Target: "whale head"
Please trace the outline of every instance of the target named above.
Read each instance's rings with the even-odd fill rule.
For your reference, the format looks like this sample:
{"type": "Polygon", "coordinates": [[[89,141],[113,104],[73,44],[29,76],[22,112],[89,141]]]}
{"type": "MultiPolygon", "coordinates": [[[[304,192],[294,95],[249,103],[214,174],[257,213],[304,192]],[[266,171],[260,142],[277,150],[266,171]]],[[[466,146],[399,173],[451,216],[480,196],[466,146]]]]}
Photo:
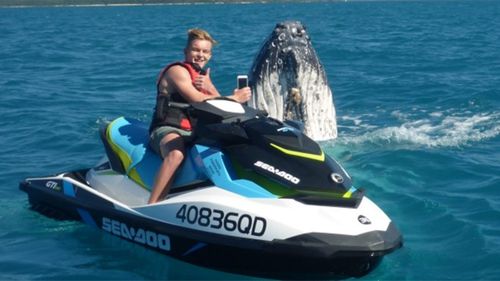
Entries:
{"type": "Polygon", "coordinates": [[[249,74],[253,97],[249,104],[261,110],[266,110],[271,117],[281,120],[293,120],[301,122],[304,128],[304,133],[315,140],[324,140],[337,138],[337,128],[332,92],[328,84],[327,77],[323,67],[312,44],[306,28],[298,21],[287,21],[278,24],[264,42],[254,62],[249,74]]]}

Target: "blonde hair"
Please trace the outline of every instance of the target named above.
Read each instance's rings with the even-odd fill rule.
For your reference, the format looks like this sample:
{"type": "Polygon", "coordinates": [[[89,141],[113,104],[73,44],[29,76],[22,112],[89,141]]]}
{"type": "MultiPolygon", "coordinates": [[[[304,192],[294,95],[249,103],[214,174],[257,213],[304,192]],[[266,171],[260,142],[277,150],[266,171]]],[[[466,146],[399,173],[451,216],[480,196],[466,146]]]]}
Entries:
{"type": "Polygon", "coordinates": [[[210,34],[206,31],[202,29],[195,28],[193,29],[189,29],[187,33],[188,35],[187,45],[185,46],[189,47],[191,43],[195,40],[206,40],[211,42],[213,44],[211,45],[216,45],[218,42],[212,38],[210,34]]]}

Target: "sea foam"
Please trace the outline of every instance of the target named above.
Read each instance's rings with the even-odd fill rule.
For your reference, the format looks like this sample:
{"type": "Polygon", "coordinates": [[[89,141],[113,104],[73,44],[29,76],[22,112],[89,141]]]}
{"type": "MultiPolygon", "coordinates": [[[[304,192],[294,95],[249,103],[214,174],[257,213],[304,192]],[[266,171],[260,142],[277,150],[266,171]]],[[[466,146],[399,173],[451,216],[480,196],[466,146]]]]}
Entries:
{"type": "Polygon", "coordinates": [[[359,125],[359,130],[353,130],[346,135],[341,132],[339,142],[346,144],[355,144],[370,143],[383,146],[389,144],[400,149],[402,145],[406,148],[437,147],[460,147],[469,145],[473,143],[493,138],[500,135],[500,112],[484,113],[473,114],[468,116],[446,112],[432,112],[428,114],[423,118],[413,119],[411,114],[404,114],[400,112],[393,112],[392,116],[396,117],[401,123],[400,125],[391,125],[386,127],[371,125],[362,116],[350,117],[345,117],[344,120],[349,120],[353,122],[355,126],[346,126],[343,128],[352,128],[359,125]]]}

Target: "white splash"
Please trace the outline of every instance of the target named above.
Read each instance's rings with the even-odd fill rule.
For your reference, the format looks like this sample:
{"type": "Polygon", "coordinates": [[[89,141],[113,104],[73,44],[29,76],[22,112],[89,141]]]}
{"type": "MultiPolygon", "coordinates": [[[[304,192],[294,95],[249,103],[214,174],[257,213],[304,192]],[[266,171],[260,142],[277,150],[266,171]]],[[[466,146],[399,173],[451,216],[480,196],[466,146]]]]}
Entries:
{"type": "MultiPolygon", "coordinates": [[[[372,128],[366,132],[360,135],[356,135],[343,138],[341,142],[354,144],[367,143],[381,144],[385,143],[393,145],[397,147],[404,146],[407,148],[415,147],[427,147],[431,148],[442,147],[458,147],[496,137],[500,135],[500,113],[480,113],[469,116],[446,115],[446,113],[440,112],[432,112],[428,118],[417,120],[407,120],[402,124],[398,126],[391,126],[383,128],[372,128]]],[[[356,117],[357,122],[361,124],[360,117],[356,117]]],[[[353,131],[354,134],[359,133],[359,131],[353,131]]],[[[404,116],[403,120],[410,117],[404,116]]]]}

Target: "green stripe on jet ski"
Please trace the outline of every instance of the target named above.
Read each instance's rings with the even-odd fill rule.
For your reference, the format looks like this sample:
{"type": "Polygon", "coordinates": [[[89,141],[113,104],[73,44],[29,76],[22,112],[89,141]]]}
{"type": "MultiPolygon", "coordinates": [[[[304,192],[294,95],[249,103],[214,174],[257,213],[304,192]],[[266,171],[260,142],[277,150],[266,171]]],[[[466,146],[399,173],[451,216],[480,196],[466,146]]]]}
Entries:
{"type": "Polygon", "coordinates": [[[132,164],[132,160],[130,156],[126,153],[118,146],[113,142],[112,134],[111,129],[112,128],[117,124],[121,122],[124,122],[125,119],[122,117],[116,119],[108,125],[106,132],[106,136],[112,149],[119,157],[123,164],[125,169],[128,173],[130,165],[132,164]]]}
{"type": "Polygon", "coordinates": [[[350,198],[355,191],[356,193],[357,189],[354,187],[352,187],[341,197],[346,198],[350,198]]]}
{"type": "Polygon", "coordinates": [[[281,147],[273,143],[270,143],[271,146],[277,149],[286,154],[304,158],[310,159],[322,162],[324,162],[325,158],[325,155],[322,149],[320,154],[314,154],[297,151],[292,150],[281,147]]]}

